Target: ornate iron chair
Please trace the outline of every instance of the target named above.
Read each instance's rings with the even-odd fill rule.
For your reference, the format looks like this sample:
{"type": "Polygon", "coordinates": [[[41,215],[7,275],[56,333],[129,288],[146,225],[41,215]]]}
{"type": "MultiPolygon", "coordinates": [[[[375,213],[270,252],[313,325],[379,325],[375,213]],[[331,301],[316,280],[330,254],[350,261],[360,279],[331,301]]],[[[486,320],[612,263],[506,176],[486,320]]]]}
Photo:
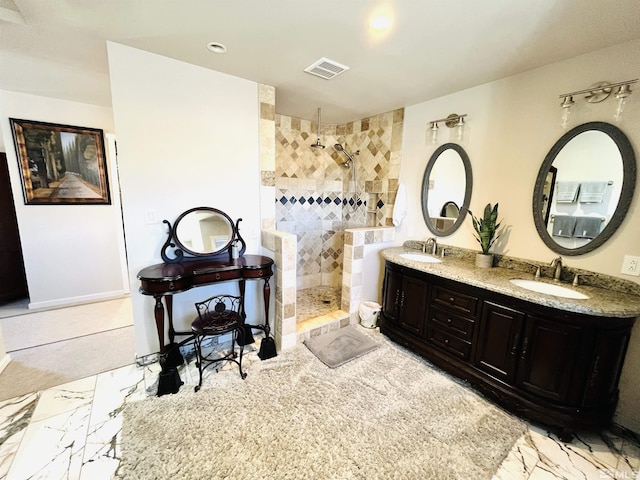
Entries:
{"type": "Polygon", "coordinates": [[[209,365],[224,361],[231,361],[238,365],[241,378],[246,378],[246,374],[242,370],[242,362],[244,346],[244,338],[243,319],[240,312],[241,302],[241,297],[223,294],[214,296],[204,301],[195,303],[198,315],[191,325],[194,340],[196,355],[196,363],[199,373],[199,383],[195,388],[196,393],[202,387],[203,371],[209,365]],[[203,340],[207,337],[218,337],[227,334],[231,334],[231,351],[222,354],[215,349],[203,357],[202,348],[203,340]],[[235,352],[238,345],[239,353],[235,352]]]}

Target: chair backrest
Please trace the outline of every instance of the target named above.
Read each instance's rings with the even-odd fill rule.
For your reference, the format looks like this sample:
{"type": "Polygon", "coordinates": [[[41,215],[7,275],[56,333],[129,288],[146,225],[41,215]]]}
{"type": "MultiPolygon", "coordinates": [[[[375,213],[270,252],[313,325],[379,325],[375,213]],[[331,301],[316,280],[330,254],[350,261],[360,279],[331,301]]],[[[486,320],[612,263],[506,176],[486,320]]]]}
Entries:
{"type": "Polygon", "coordinates": [[[204,327],[228,324],[231,321],[237,321],[241,318],[239,314],[241,303],[241,297],[231,295],[221,294],[209,298],[201,302],[196,302],[195,305],[200,319],[204,327]]]}

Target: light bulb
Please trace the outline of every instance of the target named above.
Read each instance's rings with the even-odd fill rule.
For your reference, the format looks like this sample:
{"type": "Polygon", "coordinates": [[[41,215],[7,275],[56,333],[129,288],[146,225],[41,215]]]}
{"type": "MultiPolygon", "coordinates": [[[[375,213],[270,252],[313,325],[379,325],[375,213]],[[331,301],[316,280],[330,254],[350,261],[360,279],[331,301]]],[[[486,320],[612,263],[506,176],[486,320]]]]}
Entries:
{"type": "Polygon", "coordinates": [[[614,121],[621,121],[623,116],[623,112],[626,102],[627,97],[631,94],[630,85],[626,84],[620,87],[616,95],[617,103],[616,110],[614,114],[614,121]]]}
{"type": "Polygon", "coordinates": [[[436,145],[438,140],[437,138],[438,136],[438,127],[439,129],[437,122],[431,122],[430,127],[427,133],[427,139],[428,143],[432,145],[436,145]]]}
{"type": "Polygon", "coordinates": [[[572,106],[575,104],[573,97],[569,96],[570,97],[565,97],[561,105],[562,109],[561,124],[562,129],[566,129],[568,125],[572,106]]]}
{"type": "Polygon", "coordinates": [[[464,139],[465,127],[464,117],[460,116],[454,130],[455,134],[454,133],[454,138],[457,143],[462,143],[464,139]]]}

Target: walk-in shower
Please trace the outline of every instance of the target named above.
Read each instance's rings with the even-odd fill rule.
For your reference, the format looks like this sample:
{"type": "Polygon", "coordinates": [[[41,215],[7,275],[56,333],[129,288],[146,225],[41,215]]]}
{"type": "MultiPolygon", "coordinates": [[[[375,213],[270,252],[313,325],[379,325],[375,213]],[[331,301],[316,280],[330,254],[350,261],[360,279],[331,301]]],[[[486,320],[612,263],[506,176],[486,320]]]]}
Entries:
{"type": "Polygon", "coordinates": [[[382,194],[382,188],[387,188],[391,163],[399,159],[397,152],[392,150],[391,139],[401,138],[402,132],[399,113],[391,112],[343,124],[325,123],[325,107],[314,111],[307,119],[277,115],[276,128],[275,177],[275,206],[276,230],[295,235],[295,314],[301,330],[336,321],[342,308],[342,297],[346,230],[385,225],[385,217],[387,196],[382,194]]]}

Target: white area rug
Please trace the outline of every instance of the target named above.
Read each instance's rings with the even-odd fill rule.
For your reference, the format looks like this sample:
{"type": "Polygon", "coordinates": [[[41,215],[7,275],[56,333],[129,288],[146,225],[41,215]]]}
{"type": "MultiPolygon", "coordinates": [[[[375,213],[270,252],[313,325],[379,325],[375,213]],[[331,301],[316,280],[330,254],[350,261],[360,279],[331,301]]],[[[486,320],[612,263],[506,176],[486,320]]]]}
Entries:
{"type": "Polygon", "coordinates": [[[371,332],[371,336],[382,344],[380,348],[337,369],[329,369],[301,344],[267,361],[251,363],[246,381],[241,380],[233,369],[210,376],[200,393],[188,390],[125,405],[122,435],[122,462],[118,477],[128,479],[296,479],[430,479],[490,479],[514,443],[525,431],[524,423],[491,404],[475,393],[432,367],[428,363],[396,346],[379,334],[371,332]]]}
{"type": "Polygon", "coordinates": [[[331,368],[335,368],[378,348],[380,344],[361,332],[362,328],[351,325],[335,331],[308,339],[304,343],[307,347],[313,353],[324,363],[331,368]]]}

